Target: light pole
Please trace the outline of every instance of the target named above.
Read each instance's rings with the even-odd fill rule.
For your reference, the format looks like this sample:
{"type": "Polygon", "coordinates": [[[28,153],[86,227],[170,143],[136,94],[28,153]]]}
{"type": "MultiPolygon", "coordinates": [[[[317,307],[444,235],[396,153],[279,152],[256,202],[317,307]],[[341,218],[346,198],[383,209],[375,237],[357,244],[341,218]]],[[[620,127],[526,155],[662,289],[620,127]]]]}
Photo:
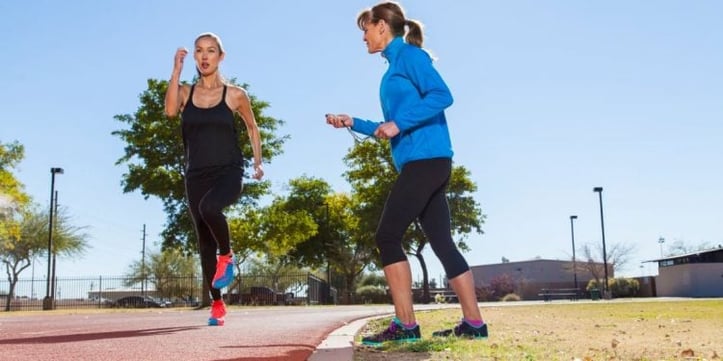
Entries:
{"type": "Polygon", "coordinates": [[[602,242],[603,252],[604,274],[605,279],[604,280],[603,295],[607,295],[609,289],[608,284],[608,269],[607,260],[606,247],[604,227],[603,206],[602,195],[603,187],[595,187],[592,192],[597,192],[599,196],[600,211],[601,219],[602,242]]]}
{"type": "Polygon", "coordinates": [[[576,253],[575,248],[574,227],[574,223],[573,221],[579,217],[576,215],[571,215],[570,218],[571,229],[572,247],[573,272],[574,274],[574,288],[576,289],[576,293],[578,288],[578,283],[576,271],[576,253]]]}
{"type": "Polygon", "coordinates": [[[55,189],[54,191],[55,175],[58,174],[63,174],[64,170],[58,167],[50,168],[51,176],[50,206],[49,210],[48,249],[47,251],[48,255],[48,260],[47,264],[48,268],[46,282],[46,295],[43,301],[43,310],[49,310],[53,309],[53,299],[50,287],[51,283],[51,271],[53,248],[53,241],[52,237],[53,225],[54,197],[55,189]]]}
{"type": "Polygon", "coordinates": [[[661,236],[660,238],[659,236],[658,242],[660,245],[660,253],[661,259],[663,256],[663,244],[665,241],[665,239],[661,236]]]}
{"type": "MultiPolygon", "coordinates": [[[[57,254],[54,243],[53,241],[52,271],[51,272],[51,299],[55,300],[56,294],[56,258],[57,254]]],[[[56,233],[57,222],[58,206],[58,192],[56,189],[55,193],[54,204],[54,227],[53,231],[56,233]]]]}

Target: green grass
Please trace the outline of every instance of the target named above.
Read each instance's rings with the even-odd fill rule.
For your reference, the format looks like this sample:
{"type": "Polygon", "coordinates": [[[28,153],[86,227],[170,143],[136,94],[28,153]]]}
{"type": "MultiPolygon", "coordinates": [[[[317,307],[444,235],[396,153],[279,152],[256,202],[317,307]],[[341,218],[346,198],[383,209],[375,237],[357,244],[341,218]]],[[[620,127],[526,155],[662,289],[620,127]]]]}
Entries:
{"type": "MultiPolygon", "coordinates": [[[[431,333],[436,330],[452,327],[461,316],[458,308],[416,313],[422,331],[422,342],[400,344],[388,343],[374,349],[358,348],[355,356],[356,360],[540,360],[548,361],[561,360],[632,360],[636,361],[659,360],[719,360],[723,355],[723,300],[686,300],[664,301],[649,298],[643,302],[622,300],[591,302],[556,302],[533,305],[487,305],[482,308],[482,314],[489,326],[490,338],[486,340],[469,340],[452,338],[432,338],[431,333]]],[[[388,318],[371,321],[362,332],[379,331],[388,325],[388,318]]]]}

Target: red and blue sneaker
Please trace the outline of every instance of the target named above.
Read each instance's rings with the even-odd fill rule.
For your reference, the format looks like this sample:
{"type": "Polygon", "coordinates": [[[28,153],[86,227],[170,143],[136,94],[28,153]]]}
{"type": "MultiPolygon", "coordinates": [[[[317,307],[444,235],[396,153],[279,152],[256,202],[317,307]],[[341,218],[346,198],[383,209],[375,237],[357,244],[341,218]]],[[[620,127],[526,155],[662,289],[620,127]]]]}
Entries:
{"type": "Polygon", "coordinates": [[[211,307],[211,316],[208,320],[208,326],[224,326],[224,319],[227,312],[223,300],[213,300],[211,307]]]}
{"type": "Polygon", "coordinates": [[[212,287],[218,289],[223,288],[227,286],[232,282],[234,274],[234,264],[233,255],[234,254],[230,253],[226,255],[219,255],[217,261],[216,272],[213,279],[212,283],[212,287]]]}

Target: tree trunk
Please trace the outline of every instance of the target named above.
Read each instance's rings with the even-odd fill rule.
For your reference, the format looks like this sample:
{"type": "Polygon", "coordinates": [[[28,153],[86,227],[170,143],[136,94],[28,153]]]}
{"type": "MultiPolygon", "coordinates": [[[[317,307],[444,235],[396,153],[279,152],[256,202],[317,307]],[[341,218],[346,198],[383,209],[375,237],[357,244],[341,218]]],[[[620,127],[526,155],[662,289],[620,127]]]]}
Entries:
{"type": "Polygon", "coordinates": [[[11,301],[14,297],[14,293],[16,285],[18,281],[18,278],[16,274],[13,278],[9,280],[9,288],[6,300],[5,309],[6,312],[10,311],[10,307],[11,301]]]}
{"type": "Polygon", "coordinates": [[[422,299],[422,303],[429,304],[431,299],[430,295],[429,282],[428,272],[425,259],[422,254],[422,250],[424,246],[424,244],[416,250],[415,256],[420,264],[422,271],[422,286],[423,290],[422,299]]]}

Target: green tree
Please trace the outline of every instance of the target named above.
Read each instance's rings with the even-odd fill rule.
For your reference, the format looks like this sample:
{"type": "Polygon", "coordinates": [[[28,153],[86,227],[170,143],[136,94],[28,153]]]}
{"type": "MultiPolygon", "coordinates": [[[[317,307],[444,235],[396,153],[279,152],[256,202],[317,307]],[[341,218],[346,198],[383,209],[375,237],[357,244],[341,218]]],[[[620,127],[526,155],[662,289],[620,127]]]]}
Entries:
{"type": "Polygon", "coordinates": [[[331,188],[328,183],[321,179],[303,176],[289,181],[289,193],[283,205],[283,210],[291,214],[298,213],[308,213],[319,230],[295,246],[287,255],[287,261],[316,269],[326,268],[328,272],[326,277],[341,293],[343,303],[350,303],[357,277],[372,262],[375,257],[374,249],[369,242],[360,241],[358,237],[363,233],[358,232],[360,219],[355,212],[355,199],[350,195],[342,193],[332,193],[331,188]],[[334,282],[340,280],[344,282],[334,282]]]}
{"type": "Polygon", "coordinates": [[[331,233],[332,229],[328,223],[331,211],[326,200],[332,192],[330,185],[322,179],[303,176],[288,181],[289,192],[283,205],[283,211],[293,213],[300,212],[307,213],[316,227],[316,231],[288,252],[288,261],[314,268],[325,266],[328,260],[331,246],[330,241],[333,237],[331,233]]]}
{"type": "Polygon", "coordinates": [[[262,217],[264,221],[261,238],[264,245],[262,251],[271,257],[279,258],[283,261],[288,253],[292,251],[298,244],[318,233],[318,226],[311,217],[305,210],[291,210],[286,207],[288,201],[281,197],[277,197],[269,206],[263,209],[262,213],[262,217]]]}
{"type": "Polygon", "coordinates": [[[0,143],[0,244],[4,249],[13,245],[7,243],[20,236],[20,221],[19,216],[22,212],[23,207],[30,202],[30,197],[24,193],[22,184],[16,179],[12,171],[24,157],[24,147],[17,142],[14,142],[6,144],[0,143]]]}
{"type": "MultiPolygon", "coordinates": [[[[262,255],[258,257],[255,256],[250,258],[243,276],[243,283],[246,287],[257,286],[267,287],[277,292],[287,293],[288,292],[298,295],[307,292],[308,279],[306,276],[310,270],[305,267],[301,267],[289,262],[282,257],[262,255]]],[[[243,293],[243,287],[238,287],[241,289],[239,293],[243,293]]]]}
{"type": "MultiPolygon", "coordinates": [[[[114,117],[117,121],[127,124],[128,128],[111,132],[126,143],[125,153],[115,164],[129,167],[122,178],[123,192],[140,191],[145,198],[153,196],[158,198],[162,201],[167,220],[162,236],[164,248],[181,245],[187,250],[196,250],[195,236],[186,206],[183,177],[184,171],[184,154],[179,117],[167,118],[164,113],[164,97],[169,82],[162,80],[148,79],[148,87],[140,96],[140,105],[134,114],[121,114],[114,117]]],[[[262,113],[270,105],[249,94],[251,103],[261,136],[263,159],[267,163],[282,152],[282,145],[289,136],[277,136],[276,131],[284,122],[262,113]]],[[[238,204],[254,204],[259,197],[267,193],[270,185],[268,181],[262,182],[245,182],[242,196],[238,204]]],[[[252,152],[246,129],[236,114],[240,148],[245,156],[245,167],[250,167],[252,158],[252,152]]],[[[245,180],[251,179],[245,175],[245,180]]]]}
{"type": "Polygon", "coordinates": [[[141,260],[134,261],[129,267],[129,271],[127,274],[126,286],[130,287],[141,284],[142,289],[146,290],[146,282],[150,282],[159,296],[165,298],[179,297],[184,298],[198,293],[199,289],[198,279],[199,269],[197,261],[197,257],[187,255],[181,250],[177,248],[170,248],[163,251],[149,254],[149,259],[145,261],[141,260]]]}
{"type": "MultiPolygon", "coordinates": [[[[352,186],[354,194],[357,199],[355,212],[360,219],[358,240],[371,247],[374,243],[374,236],[378,220],[387,196],[397,176],[391,157],[389,142],[358,142],[344,159],[349,169],[344,175],[352,186]]],[[[452,169],[447,195],[450,208],[452,232],[458,247],[463,251],[469,251],[469,246],[466,242],[468,235],[473,232],[483,234],[482,228],[485,218],[478,204],[472,195],[476,190],[476,184],[471,181],[469,171],[464,167],[454,165],[452,169]]],[[[428,243],[420,224],[416,219],[404,235],[402,244],[407,254],[416,258],[422,270],[423,296],[424,301],[429,303],[429,279],[427,267],[423,252],[428,243]]]]}
{"type": "MultiPolygon", "coordinates": [[[[49,217],[47,212],[38,211],[37,207],[29,206],[23,210],[20,225],[20,231],[17,237],[10,238],[10,242],[3,242],[4,246],[0,247],[0,261],[5,267],[8,282],[10,286],[9,295],[4,310],[9,311],[10,300],[14,295],[14,291],[20,274],[31,265],[34,257],[47,256],[48,225],[49,217]]],[[[55,254],[61,257],[76,257],[83,254],[88,246],[88,235],[83,232],[84,227],[79,227],[72,225],[65,207],[59,207],[58,211],[54,213],[54,222],[53,241],[55,254]]]]}
{"type": "MultiPolygon", "coordinates": [[[[237,274],[241,275],[241,265],[250,260],[261,258],[265,259],[272,264],[277,264],[280,268],[292,263],[287,255],[300,243],[317,233],[317,225],[306,211],[298,210],[288,210],[285,205],[287,200],[277,195],[268,207],[258,208],[247,205],[241,206],[239,210],[239,217],[233,218],[229,222],[232,250],[234,248],[237,274]]],[[[240,287],[241,276],[239,276],[229,289],[236,289],[240,287]]],[[[204,304],[211,299],[204,293],[204,304]]]]}
{"type": "MultiPolygon", "coordinates": [[[[355,209],[359,208],[354,197],[343,193],[336,193],[328,196],[326,202],[329,206],[330,213],[327,225],[330,229],[328,258],[332,273],[340,276],[343,281],[343,284],[334,284],[339,290],[342,297],[342,303],[349,304],[357,301],[352,298],[359,278],[363,273],[377,258],[377,251],[366,239],[366,234],[362,232],[359,225],[361,220],[356,214],[355,209]]],[[[332,276],[332,281],[336,279],[332,276]]]]}
{"type": "Polygon", "coordinates": [[[240,274],[240,267],[246,260],[261,256],[277,259],[282,262],[287,262],[291,258],[289,254],[293,252],[299,243],[303,242],[318,232],[318,226],[306,211],[298,210],[288,210],[286,206],[286,199],[277,196],[268,207],[258,208],[246,206],[240,211],[240,217],[230,220],[230,228],[232,247],[235,251],[236,262],[240,274]]]}

